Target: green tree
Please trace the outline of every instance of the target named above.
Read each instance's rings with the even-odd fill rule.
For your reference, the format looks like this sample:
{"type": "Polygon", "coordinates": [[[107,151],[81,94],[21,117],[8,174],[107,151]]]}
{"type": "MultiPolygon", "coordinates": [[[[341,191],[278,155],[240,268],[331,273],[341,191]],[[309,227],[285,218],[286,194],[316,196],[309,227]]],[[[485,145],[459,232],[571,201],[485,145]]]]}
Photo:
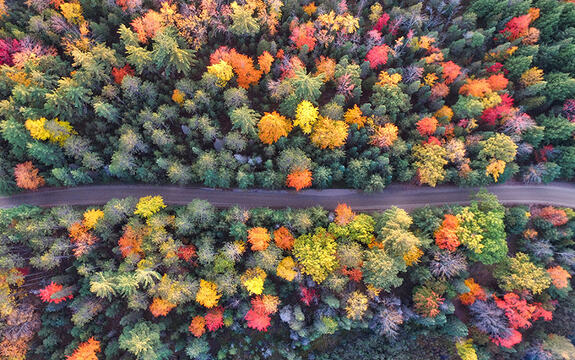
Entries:
{"type": "Polygon", "coordinates": [[[256,138],[258,133],[256,127],[257,123],[261,117],[257,112],[245,105],[240,107],[233,109],[229,114],[233,129],[238,129],[241,133],[246,135],[252,138],[256,138]]]}
{"type": "Polygon", "coordinates": [[[394,288],[399,286],[403,283],[403,279],[398,276],[400,272],[406,271],[406,265],[403,259],[395,257],[389,256],[384,249],[376,248],[364,251],[364,264],[362,268],[365,283],[372,285],[377,288],[383,289],[383,291],[389,291],[394,288]]]}
{"type": "Polygon", "coordinates": [[[238,5],[238,3],[234,1],[230,6],[232,10],[231,19],[232,17],[232,24],[229,29],[233,33],[240,36],[245,35],[254,35],[258,33],[260,29],[260,25],[257,20],[257,19],[253,17],[254,10],[251,6],[247,5],[238,5]]]}
{"type": "Polygon", "coordinates": [[[127,351],[133,355],[139,360],[156,360],[167,359],[173,354],[164,343],[160,339],[161,326],[145,321],[144,322],[140,322],[133,326],[129,326],[124,328],[122,333],[119,338],[119,344],[120,348],[127,351]]]}

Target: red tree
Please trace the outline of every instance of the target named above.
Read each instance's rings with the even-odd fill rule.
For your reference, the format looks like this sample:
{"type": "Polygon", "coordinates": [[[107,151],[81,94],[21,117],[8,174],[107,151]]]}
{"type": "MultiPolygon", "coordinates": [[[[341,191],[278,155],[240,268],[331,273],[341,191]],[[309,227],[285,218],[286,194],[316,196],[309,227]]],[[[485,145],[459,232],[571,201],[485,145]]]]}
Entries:
{"type": "Polygon", "coordinates": [[[223,312],[224,312],[223,308],[219,307],[212,309],[206,314],[205,318],[205,322],[206,326],[209,331],[215,331],[222,327],[224,325],[223,320],[223,312]]]}
{"type": "Polygon", "coordinates": [[[388,60],[388,56],[391,49],[387,45],[374,46],[366,55],[365,61],[369,61],[371,69],[376,69],[379,65],[385,65],[388,60]]]}
{"type": "Polygon", "coordinates": [[[264,313],[255,311],[254,309],[250,309],[245,315],[245,319],[249,328],[256,329],[259,331],[267,331],[267,330],[271,323],[271,319],[270,316],[264,313]]]}
{"type": "Polygon", "coordinates": [[[112,75],[116,84],[121,84],[124,77],[124,76],[129,75],[134,75],[134,69],[128,64],[121,68],[113,68],[112,71],[112,75]]]}
{"type": "Polygon", "coordinates": [[[425,117],[423,118],[417,122],[417,129],[419,133],[423,136],[429,136],[435,133],[437,126],[438,122],[436,118],[434,117],[425,117]]]}
{"type": "Polygon", "coordinates": [[[67,299],[72,299],[73,295],[69,293],[69,289],[64,289],[62,285],[52,282],[44,288],[39,290],[39,296],[43,302],[59,304],[67,299]]]}

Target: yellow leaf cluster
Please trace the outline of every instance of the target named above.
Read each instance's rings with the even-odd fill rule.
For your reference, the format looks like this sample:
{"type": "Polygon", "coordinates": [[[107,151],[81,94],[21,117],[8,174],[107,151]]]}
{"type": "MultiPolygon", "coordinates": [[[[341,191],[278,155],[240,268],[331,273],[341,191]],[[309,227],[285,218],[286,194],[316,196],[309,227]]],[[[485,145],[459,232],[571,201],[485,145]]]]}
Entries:
{"type": "Polygon", "coordinates": [[[200,287],[196,295],[195,300],[201,305],[207,308],[211,308],[217,306],[218,302],[221,297],[217,290],[217,286],[215,283],[211,282],[201,279],[200,282],[200,287]]]}
{"type": "Polygon", "coordinates": [[[277,271],[277,276],[282,278],[288,281],[292,281],[296,276],[297,275],[297,271],[295,270],[296,264],[292,257],[289,256],[285,258],[278,264],[277,271]]]}
{"type": "Polygon", "coordinates": [[[492,175],[496,183],[498,181],[498,177],[504,172],[506,164],[505,162],[501,160],[497,160],[493,159],[486,168],[486,175],[492,175]]]}
{"type": "Polygon", "coordinates": [[[222,59],[219,63],[207,67],[208,73],[215,75],[218,79],[218,86],[225,87],[229,80],[231,80],[234,75],[233,71],[233,67],[222,59]]]}
{"type": "Polygon", "coordinates": [[[478,358],[475,349],[473,345],[472,339],[469,339],[465,341],[460,341],[455,344],[456,346],[457,352],[459,356],[462,360],[477,360],[478,358]]]}
{"type": "Polygon", "coordinates": [[[488,108],[496,106],[500,104],[501,102],[501,96],[494,92],[491,92],[481,99],[481,102],[484,108],[488,108]]]}
{"type": "Polygon", "coordinates": [[[355,32],[359,27],[359,19],[348,13],[345,13],[341,15],[336,15],[332,9],[329,13],[325,14],[319,15],[317,20],[319,24],[327,28],[331,31],[337,32],[341,30],[344,34],[351,34],[355,32]]]}
{"type": "Polygon", "coordinates": [[[315,2],[313,2],[309,4],[302,7],[302,8],[306,14],[307,14],[310,16],[316,12],[317,8],[317,7],[315,4],[315,2]]]}
{"type": "Polygon", "coordinates": [[[388,85],[392,85],[394,86],[398,84],[402,81],[402,75],[397,73],[391,74],[384,70],[379,75],[378,79],[379,81],[375,84],[381,86],[388,85]]]}
{"type": "Polygon", "coordinates": [[[444,166],[449,162],[446,159],[447,155],[447,151],[439,145],[428,143],[414,146],[413,150],[414,160],[415,158],[414,164],[417,169],[419,175],[419,179],[422,184],[427,184],[433,187],[435,187],[438,181],[444,180],[445,172],[444,166]]]}
{"type": "Polygon", "coordinates": [[[245,273],[241,277],[241,282],[246,288],[250,294],[260,295],[263,291],[264,286],[264,282],[267,276],[267,274],[260,268],[253,268],[247,269],[245,273]]]}
{"type": "Polygon", "coordinates": [[[313,144],[322,149],[328,148],[333,149],[344,145],[348,135],[348,125],[343,121],[338,121],[327,118],[327,117],[320,116],[313,129],[311,136],[311,140],[313,144]]]}
{"type": "Polygon", "coordinates": [[[92,229],[97,224],[100,219],[104,217],[104,213],[102,210],[98,209],[91,209],[84,212],[83,217],[84,217],[83,222],[84,227],[88,229],[92,229]]]}
{"type": "Polygon", "coordinates": [[[353,108],[348,109],[344,115],[345,122],[348,124],[357,124],[359,130],[360,129],[364,126],[364,125],[367,120],[367,119],[363,114],[360,108],[359,108],[356,103],[353,108]]]}
{"type": "Polygon", "coordinates": [[[422,36],[420,37],[415,39],[415,49],[420,48],[424,49],[429,50],[431,46],[436,40],[434,38],[426,36],[422,36]]]}
{"type": "Polygon", "coordinates": [[[60,10],[62,14],[68,22],[75,24],[79,24],[85,21],[82,15],[82,6],[78,3],[62,3],[60,6],[60,10]]]}
{"type": "Polygon", "coordinates": [[[445,105],[435,112],[434,117],[442,122],[444,121],[449,122],[452,118],[454,114],[452,109],[448,106],[445,105]]]}
{"type": "Polygon", "coordinates": [[[418,263],[419,262],[422,255],[423,255],[423,251],[422,250],[415,246],[403,255],[403,259],[408,267],[418,263]]]}
{"type": "Polygon", "coordinates": [[[161,196],[147,196],[139,199],[139,201],[134,212],[134,214],[142,216],[147,218],[156,213],[162,209],[166,207],[161,196]]]}
{"type": "Polygon", "coordinates": [[[75,132],[69,122],[61,121],[56,118],[55,120],[49,121],[45,118],[39,118],[41,119],[33,120],[29,119],[25,121],[25,126],[28,130],[33,138],[39,140],[49,140],[52,142],[57,143],[61,146],[63,146],[66,140],[75,132]]]}
{"type": "Polygon", "coordinates": [[[425,84],[431,87],[432,86],[433,86],[438,79],[438,76],[434,73],[429,73],[425,76],[424,80],[425,84]]]}
{"type": "Polygon", "coordinates": [[[347,301],[346,311],[347,317],[353,320],[361,320],[364,314],[368,307],[368,298],[362,293],[358,291],[353,291],[355,292],[351,293],[347,301]]]}
{"type": "Polygon", "coordinates": [[[375,131],[371,138],[371,144],[372,144],[381,148],[388,148],[397,140],[398,136],[398,129],[396,125],[390,123],[386,123],[386,124],[382,126],[378,126],[375,131]]]}
{"type": "Polygon", "coordinates": [[[292,125],[290,121],[285,117],[274,111],[275,112],[269,113],[265,113],[258,123],[259,137],[262,142],[269,145],[274,143],[282,137],[287,136],[292,129],[292,125]]]}
{"type": "Polygon", "coordinates": [[[298,106],[296,112],[296,117],[294,122],[294,126],[299,126],[305,134],[310,134],[313,126],[317,120],[319,114],[318,109],[310,102],[304,99],[298,106]]]}
{"type": "Polygon", "coordinates": [[[544,71],[536,67],[532,67],[524,72],[521,76],[520,83],[525,87],[527,87],[541,83],[544,79],[543,74],[544,76],[544,71]]]}
{"type": "Polygon", "coordinates": [[[26,129],[30,132],[30,134],[34,139],[39,140],[47,140],[50,138],[50,134],[48,130],[46,130],[44,126],[47,120],[46,118],[41,118],[37,120],[32,120],[30,119],[26,120],[25,125],[26,129]]]}
{"type": "Polygon", "coordinates": [[[180,105],[184,102],[185,97],[185,93],[177,89],[176,88],[173,92],[172,97],[171,97],[173,101],[180,105]]]}

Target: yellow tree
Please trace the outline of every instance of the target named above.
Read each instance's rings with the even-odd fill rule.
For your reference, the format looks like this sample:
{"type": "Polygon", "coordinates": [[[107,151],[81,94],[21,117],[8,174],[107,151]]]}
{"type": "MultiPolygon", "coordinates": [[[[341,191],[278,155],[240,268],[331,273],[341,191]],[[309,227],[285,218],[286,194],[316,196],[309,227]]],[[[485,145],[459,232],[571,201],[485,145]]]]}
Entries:
{"type": "Polygon", "coordinates": [[[354,107],[347,110],[344,116],[345,122],[348,124],[357,124],[358,129],[361,129],[364,125],[367,120],[367,119],[362,113],[361,109],[355,103],[354,107]]]}
{"type": "Polygon", "coordinates": [[[83,225],[88,229],[92,229],[97,224],[100,219],[104,217],[104,213],[102,210],[98,209],[91,209],[84,212],[83,217],[84,217],[83,221],[83,225]]]}
{"type": "Polygon", "coordinates": [[[429,185],[435,187],[438,181],[444,180],[445,172],[444,166],[449,162],[446,160],[447,154],[445,149],[439,145],[432,143],[424,143],[413,147],[414,166],[416,167],[419,177],[420,183],[429,185]]]}
{"type": "Polygon", "coordinates": [[[387,122],[384,126],[379,126],[375,129],[374,133],[371,137],[371,144],[381,148],[387,149],[397,140],[398,136],[398,129],[396,125],[387,122]]]}
{"type": "Polygon", "coordinates": [[[231,80],[234,75],[233,71],[233,67],[225,61],[221,59],[221,61],[213,65],[207,67],[208,73],[215,75],[218,79],[218,86],[225,87],[229,80],[231,80]]]}
{"type": "Polygon", "coordinates": [[[136,206],[136,210],[134,212],[135,215],[139,215],[147,218],[161,210],[161,209],[166,207],[161,196],[147,196],[139,199],[139,201],[136,206]]]}
{"type": "Polygon", "coordinates": [[[493,176],[495,181],[497,182],[499,175],[503,173],[507,163],[512,162],[515,158],[517,150],[517,146],[509,136],[498,132],[496,135],[479,143],[482,147],[479,153],[479,159],[490,161],[486,168],[486,174],[493,176]]]}
{"type": "Polygon", "coordinates": [[[318,109],[310,102],[304,99],[298,106],[296,112],[296,118],[294,122],[294,126],[299,126],[305,134],[310,134],[313,126],[317,120],[319,114],[318,109]]]}
{"type": "Polygon", "coordinates": [[[247,269],[245,273],[241,277],[241,281],[250,294],[260,295],[263,291],[264,287],[264,282],[267,276],[267,275],[260,267],[253,268],[247,269]]]}
{"type": "Polygon", "coordinates": [[[348,124],[342,121],[337,121],[319,115],[319,119],[314,126],[311,136],[311,140],[313,144],[322,149],[328,148],[333,149],[344,145],[348,135],[348,124]]]}
{"type": "Polygon", "coordinates": [[[353,320],[361,320],[365,312],[368,308],[368,298],[362,293],[358,291],[353,291],[355,292],[351,293],[347,301],[346,311],[347,317],[353,320]]]}
{"type": "Polygon", "coordinates": [[[201,305],[207,308],[211,308],[217,306],[218,302],[221,296],[218,292],[216,283],[211,282],[201,279],[200,282],[200,287],[196,295],[195,301],[201,305]]]}
{"type": "Polygon", "coordinates": [[[290,121],[285,117],[281,115],[274,111],[275,112],[269,113],[265,113],[258,123],[259,137],[262,142],[269,145],[274,143],[284,136],[287,136],[292,129],[292,125],[290,121]]]}

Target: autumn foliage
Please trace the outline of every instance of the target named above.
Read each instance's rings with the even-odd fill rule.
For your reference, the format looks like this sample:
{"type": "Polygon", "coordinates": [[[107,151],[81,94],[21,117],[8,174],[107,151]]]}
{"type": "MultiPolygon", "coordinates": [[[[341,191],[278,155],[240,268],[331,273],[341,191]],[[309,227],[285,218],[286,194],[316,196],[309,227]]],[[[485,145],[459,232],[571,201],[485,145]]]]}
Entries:
{"type": "Polygon", "coordinates": [[[35,190],[45,184],[44,178],[38,174],[38,170],[33,166],[32,162],[28,161],[17,165],[14,169],[14,174],[16,181],[17,186],[24,189],[29,190],[35,190]]]}
{"type": "Polygon", "coordinates": [[[460,295],[459,298],[461,302],[465,305],[471,305],[477,300],[486,300],[486,294],[482,287],[478,284],[477,284],[473,278],[469,278],[464,281],[464,283],[469,289],[469,291],[460,295]]]}
{"type": "Polygon", "coordinates": [[[143,251],[141,247],[143,237],[142,236],[141,232],[137,230],[133,227],[131,225],[127,225],[121,238],[119,239],[118,244],[123,257],[127,257],[133,254],[139,254],[143,255],[143,251]]]}
{"type": "MultiPolygon", "coordinates": [[[[235,74],[237,75],[237,82],[238,86],[247,89],[253,84],[258,83],[263,72],[264,71],[255,69],[253,59],[246,55],[238,53],[235,49],[229,49],[226,47],[221,47],[210,56],[210,63],[213,65],[218,63],[222,60],[231,65],[235,74]]],[[[264,66],[266,61],[264,58],[264,66]]],[[[269,57],[267,61],[269,62],[269,57]]]]}
{"type": "Polygon", "coordinates": [[[207,328],[211,333],[211,331],[215,331],[222,327],[224,325],[223,320],[223,312],[224,312],[223,308],[219,307],[218,308],[212,309],[208,311],[204,318],[205,318],[205,323],[207,328]]]}
{"type": "Polygon", "coordinates": [[[149,307],[150,311],[154,317],[165,316],[173,309],[176,305],[164,299],[155,297],[151,305],[149,307]]]}
{"type": "Polygon", "coordinates": [[[192,320],[190,324],[188,329],[194,336],[199,338],[200,337],[206,332],[206,327],[205,318],[202,316],[195,316],[192,320]]]}
{"type": "Polygon", "coordinates": [[[439,248],[447,250],[452,252],[456,250],[461,244],[458,238],[457,233],[459,222],[458,218],[456,216],[449,214],[445,214],[442,224],[434,234],[436,243],[439,248]]]}
{"type": "Polygon", "coordinates": [[[48,303],[53,303],[58,304],[66,300],[74,298],[72,294],[60,284],[52,282],[49,285],[39,290],[39,296],[43,302],[48,303]]]}
{"type": "Polygon", "coordinates": [[[281,227],[274,231],[273,235],[276,245],[281,249],[288,250],[292,250],[293,246],[295,240],[289,229],[284,226],[281,226],[281,227]]]}
{"type": "Polygon", "coordinates": [[[428,136],[434,134],[436,130],[438,122],[436,118],[434,117],[425,117],[423,118],[417,122],[417,129],[419,133],[423,136],[428,136]]]}
{"type": "Polygon", "coordinates": [[[97,353],[101,352],[100,346],[100,342],[92,337],[86,341],[80,344],[73,354],[66,357],[67,360],[98,360],[97,353]]]}
{"type": "Polygon", "coordinates": [[[266,144],[273,144],[281,138],[287,136],[292,129],[292,124],[288,119],[274,111],[275,112],[269,113],[265,113],[258,123],[259,137],[262,142],[266,144]]]}
{"type": "Polygon", "coordinates": [[[289,174],[288,175],[286,181],[286,186],[295,188],[297,192],[298,191],[304,188],[310,187],[312,184],[312,174],[310,170],[304,169],[306,170],[296,170],[289,174]]]}
{"type": "Polygon", "coordinates": [[[391,50],[388,45],[381,45],[375,46],[367,52],[365,60],[369,62],[372,69],[376,68],[380,65],[384,65],[387,63],[389,54],[391,50]]]}
{"type": "Polygon", "coordinates": [[[258,251],[265,250],[268,246],[271,239],[270,235],[267,229],[262,227],[255,227],[248,230],[248,242],[252,245],[251,248],[254,251],[258,251]]]}

